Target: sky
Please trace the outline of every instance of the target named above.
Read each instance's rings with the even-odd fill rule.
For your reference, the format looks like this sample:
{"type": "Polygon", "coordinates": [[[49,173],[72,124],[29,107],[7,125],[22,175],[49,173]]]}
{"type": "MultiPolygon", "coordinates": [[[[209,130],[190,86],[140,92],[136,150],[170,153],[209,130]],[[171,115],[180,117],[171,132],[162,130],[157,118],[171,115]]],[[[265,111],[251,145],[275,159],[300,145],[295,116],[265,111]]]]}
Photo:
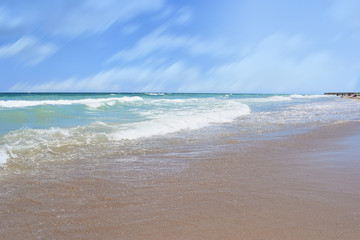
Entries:
{"type": "Polygon", "coordinates": [[[351,91],[360,91],[360,0],[306,0],[300,1],[278,0],[191,0],[34,0],[0,0],[0,92],[201,92],[319,94],[326,92],[351,91]]]}

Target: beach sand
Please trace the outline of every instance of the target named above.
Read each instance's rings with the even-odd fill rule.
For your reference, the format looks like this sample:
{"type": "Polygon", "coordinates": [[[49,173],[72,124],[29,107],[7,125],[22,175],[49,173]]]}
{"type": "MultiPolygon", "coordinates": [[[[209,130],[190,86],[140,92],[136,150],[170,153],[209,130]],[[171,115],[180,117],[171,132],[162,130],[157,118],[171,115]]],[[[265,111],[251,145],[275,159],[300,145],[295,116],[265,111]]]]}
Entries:
{"type": "Polygon", "coordinates": [[[237,142],[231,142],[224,148],[200,159],[189,159],[180,153],[176,156],[168,156],[170,164],[165,172],[160,171],[163,166],[157,166],[159,171],[146,171],[146,167],[137,166],[135,170],[123,171],[121,164],[111,163],[98,166],[92,166],[85,163],[75,163],[60,167],[55,164],[48,169],[56,168],[56,171],[33,172],[9,177],[2,180],[0,188],[0,239],[183,239],[305,239],[309,240],[350,239],[360,239],[360,150],[359,123],[341,123],[316,129],[304,134],[273,139],[265,139],[245,150],[238,151],[237,142]],[[170,160],[176,157],[181,160],[178,165],[170,160]]]}
{"type": "Polygon", "coordinates": [[[348,99],[356,101],[360,101],[360,96],[355,97],[353,96],[344,96],[340,98],[348,99]]]}

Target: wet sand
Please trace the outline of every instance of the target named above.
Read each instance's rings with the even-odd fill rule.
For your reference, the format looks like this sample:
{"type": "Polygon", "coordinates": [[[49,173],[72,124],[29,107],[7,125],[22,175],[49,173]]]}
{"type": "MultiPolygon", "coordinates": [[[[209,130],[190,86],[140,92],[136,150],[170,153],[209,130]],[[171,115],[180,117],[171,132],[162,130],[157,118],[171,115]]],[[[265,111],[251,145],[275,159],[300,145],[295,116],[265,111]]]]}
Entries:
{"type": "MultiPolygon", "coordinates": [[[[47,171],[43,169],[2,179],[0,189],[0,239],[258,239],[354,239],[360,239],[360,136],[360,123],[342,123],[313,130],[307,133],[288,137],[264,140],[244,151],[238,151],[237,142],[232,142],[221,150],[198,159],[187,158],[185,154],[178,153],[162,160],[170,162],[164,171],[153,161],[152,165],[160,171],[148,171],[146,166],[136,162],[127,164],[136,166],[135,170],[124,170],[124,165],[114,162],[98,165],[92,165],[86,162],[69,164],[62,166],[52,165],[47,171]],[[172,161],[175,157],[182,161],[172,161]]],[[[150,159],[157,156],[146,156],[150,159]]]]}
{"type": "Polygon", "coordinates": [[[360,96],[355,97],[353,96],[344,96],[340,98],[348,99],[356,101],[360,101],[360,96]]]}

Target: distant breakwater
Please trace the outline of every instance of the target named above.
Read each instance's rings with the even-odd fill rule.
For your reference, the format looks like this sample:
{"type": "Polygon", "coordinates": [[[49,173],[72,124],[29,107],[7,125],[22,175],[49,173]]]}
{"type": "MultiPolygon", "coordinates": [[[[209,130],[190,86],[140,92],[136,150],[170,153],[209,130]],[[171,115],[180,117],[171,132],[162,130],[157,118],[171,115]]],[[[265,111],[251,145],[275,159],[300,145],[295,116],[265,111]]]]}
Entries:
{"type": "Polygon", "coordinates": [[[358,93],[354,92],[330,92],[328,93],[324,93],[324,95],[329,95],[344,96],[352,96],[358,93]]]}

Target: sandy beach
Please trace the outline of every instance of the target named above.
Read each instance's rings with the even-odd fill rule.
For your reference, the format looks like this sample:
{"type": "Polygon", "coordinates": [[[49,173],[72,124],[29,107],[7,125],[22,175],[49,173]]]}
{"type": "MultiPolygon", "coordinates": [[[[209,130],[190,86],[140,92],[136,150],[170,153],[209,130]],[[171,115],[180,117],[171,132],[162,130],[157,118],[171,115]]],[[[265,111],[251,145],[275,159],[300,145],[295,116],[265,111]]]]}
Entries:
{"type": "Polygon", "coordinates": [[[353,100],[356,101],[360,101],[360,96],[355,97],[353,96],[345,96],[341,98],[353,100]]]}
{"type": "Polygon", "coordinates": [[[88,166],[79,172],[76,165],[67,167],[55,173],[50,170],[44,175],[30,174],[10,177],[2,181],[0,204],[0,239],[7,239],[194,239],[343,239],[354,240],[360,238],[360,190],[359,136],[360,124],[356,122],[333,124],[301,134],[269,141],[263,139],[258,146],[239,152],[235,141],[212,156],[203,156],[195,161],[186,161],[185,155],[172,156],[168,159],[181,158],[185,164],[173,162],[167,166],[170,170],[157,173],[142,171],[142,165],[131,171],[121,171],[121,164],[108,164],[101,167],[88,166]]]}

